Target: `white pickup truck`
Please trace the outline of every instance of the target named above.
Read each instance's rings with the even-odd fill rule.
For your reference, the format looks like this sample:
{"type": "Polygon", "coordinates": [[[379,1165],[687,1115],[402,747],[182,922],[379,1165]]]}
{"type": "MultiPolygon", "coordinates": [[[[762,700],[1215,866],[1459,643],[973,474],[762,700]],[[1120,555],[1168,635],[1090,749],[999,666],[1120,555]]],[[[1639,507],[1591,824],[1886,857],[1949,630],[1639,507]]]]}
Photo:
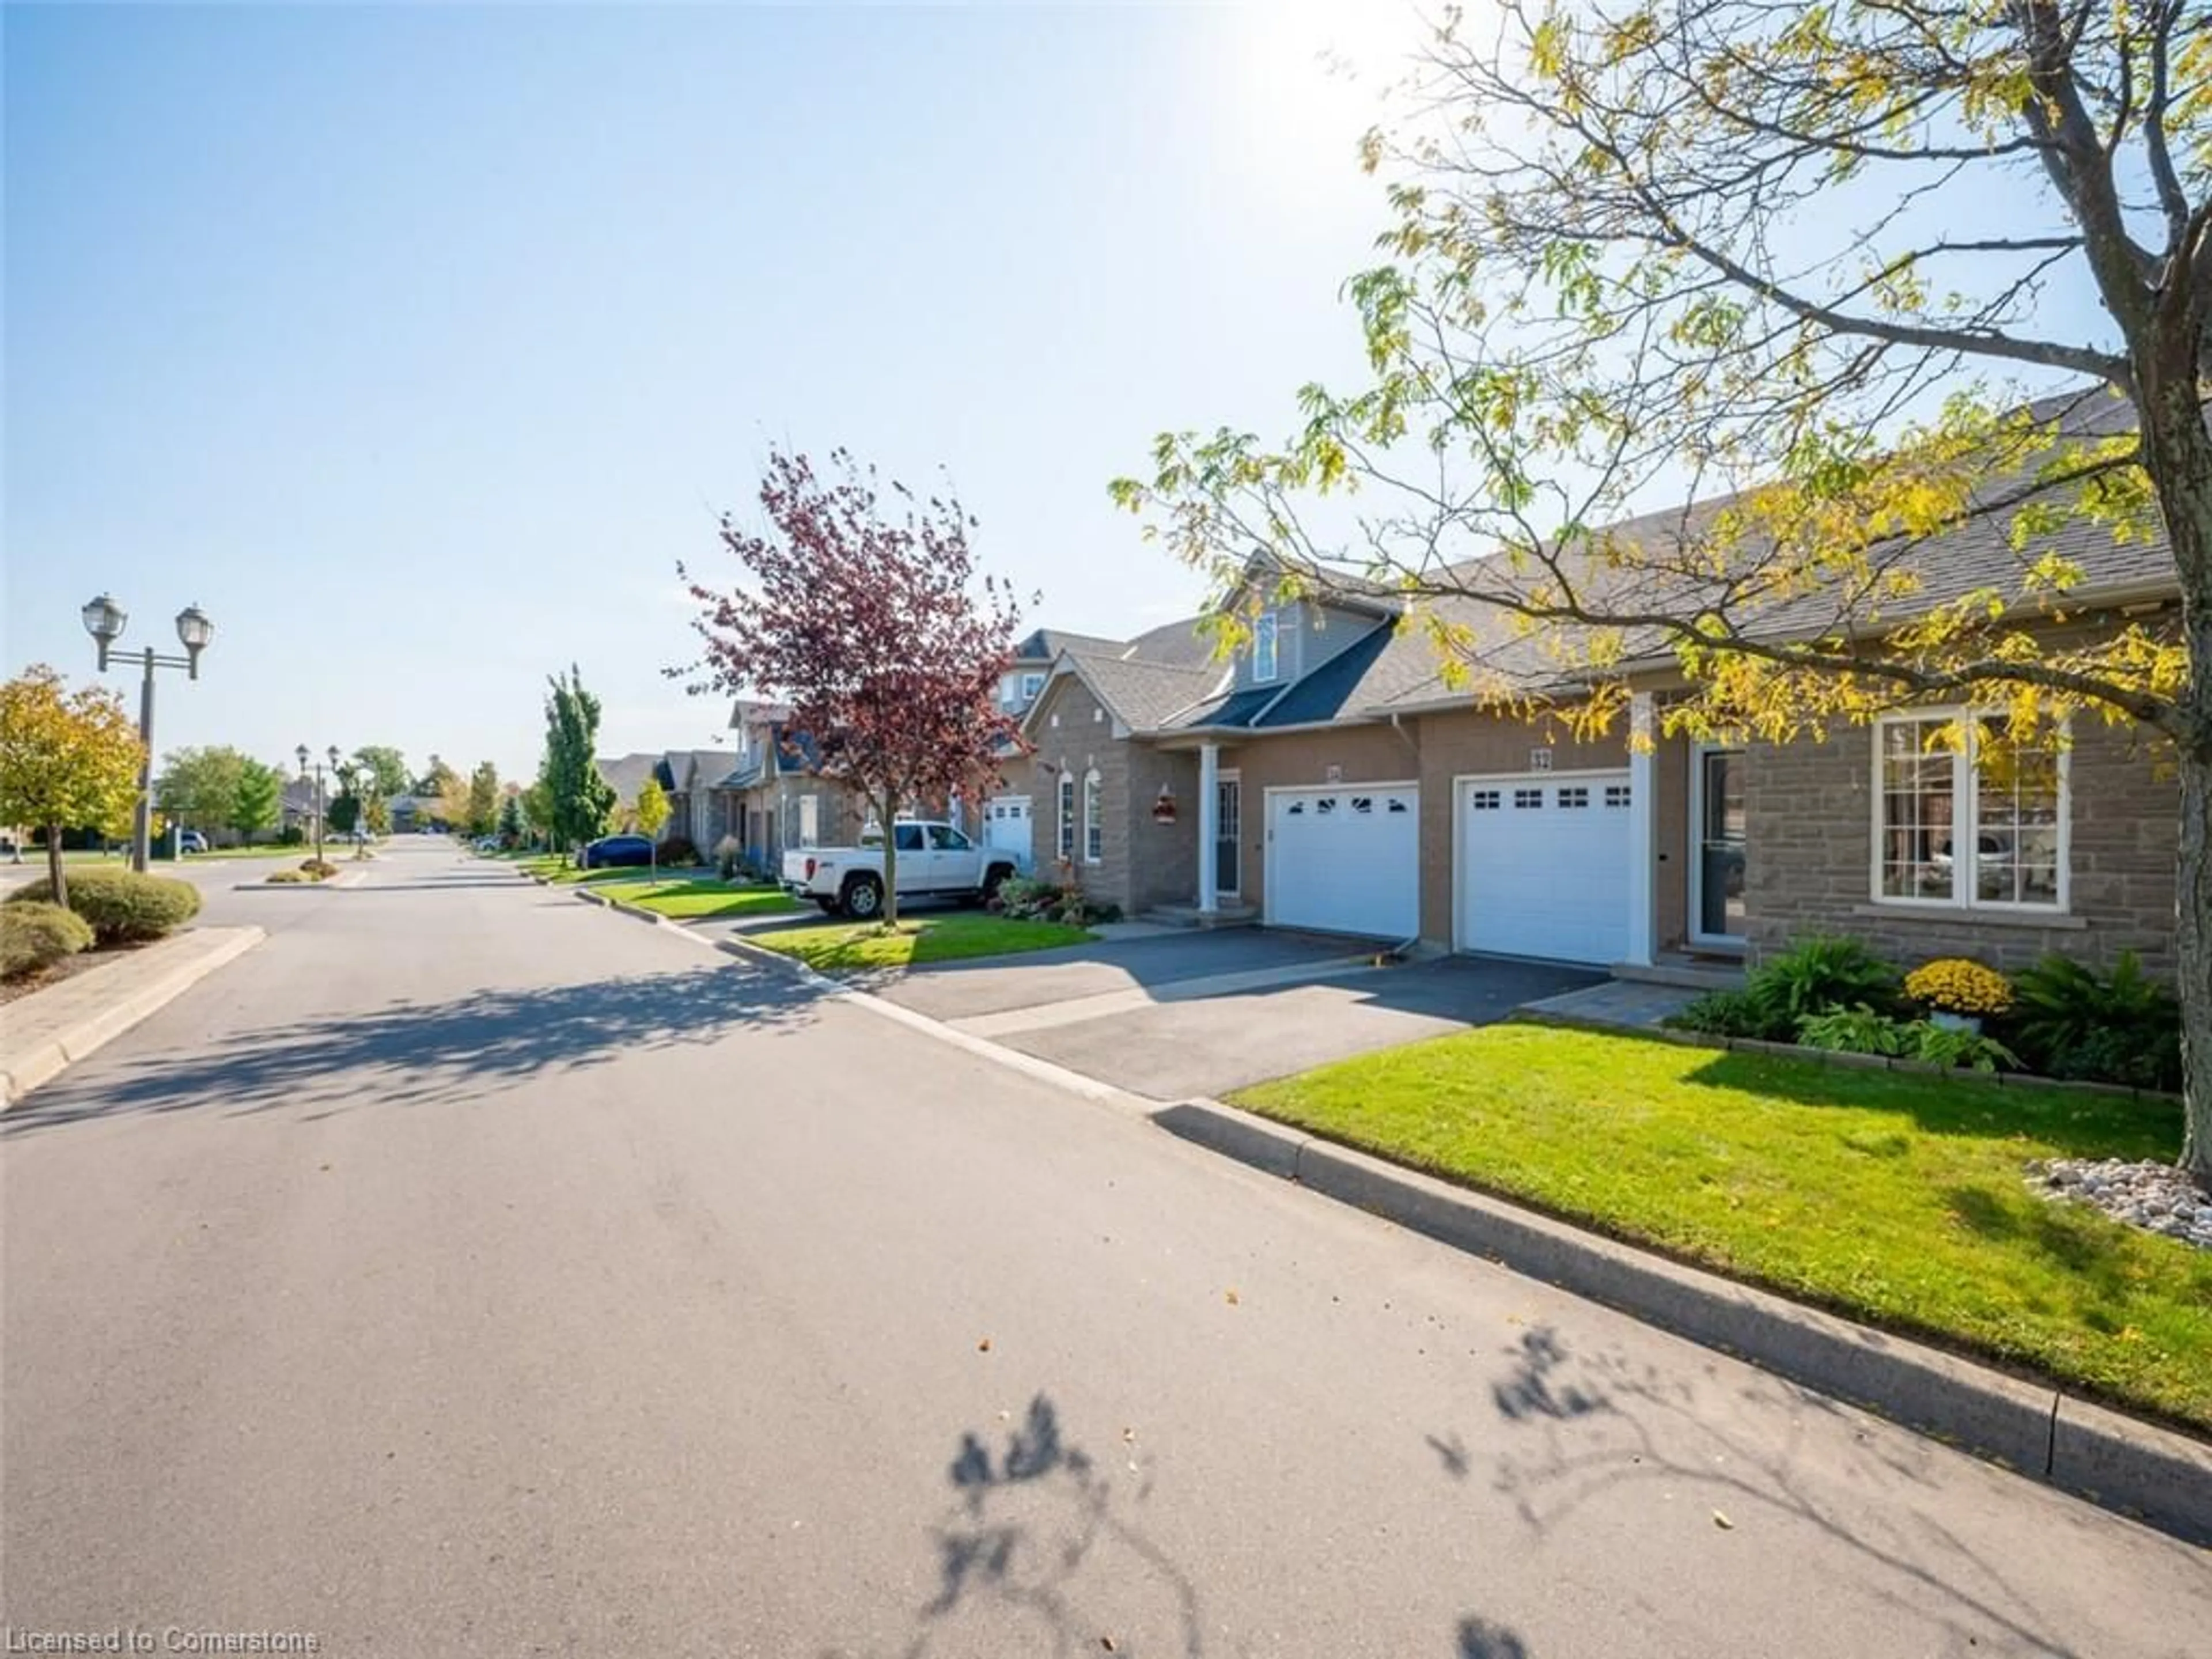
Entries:
{"type": "MultiPolygon", "coordinates": [[[[1005,848],[978,846],[959,830],[946,823],[902,820],[893,823],[897,893],[901,901],[920,896],[988,900],[1018,868],[1014,856],[1005,848]]],[[[794,849],[784,853],[781,884],[794,897],[815,902],[825,913],[871,920],[883,908],[884,846],[881,830],[873,827],[863,833],[859,846],[794,849]]]]}

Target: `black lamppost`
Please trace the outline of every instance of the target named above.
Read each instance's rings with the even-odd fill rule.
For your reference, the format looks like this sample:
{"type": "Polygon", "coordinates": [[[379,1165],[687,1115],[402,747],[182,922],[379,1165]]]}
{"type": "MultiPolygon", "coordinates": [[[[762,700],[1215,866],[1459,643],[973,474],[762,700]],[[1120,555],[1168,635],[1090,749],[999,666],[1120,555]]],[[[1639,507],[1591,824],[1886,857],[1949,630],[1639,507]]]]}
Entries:
{"type": "MultiPolygon", "coordinates": [[[[314,785],[315,840],[315,860],[319,865],[324,862],[325,810],[325,765],[324,759],[313,757],[307,745],[301,744],[295,750],[301,781],[310,778],[310,762],[313,758],[312,777],[314,785]]],[[[329,770],[333,776],[337,775],[342,764],[341,751],[333,744],[326,751],[329,770]]]]}
{"type": "MultiPolygon", "coordinates": [[[[132,867],[142,874],[147,870],[150,850],[150,834],[155,671],[159,668],[183,669],[196,681],[200,653],[210,643],[214,629],[211,621],[195,605],[187,606],[175,619],[176,632],[187,653],[182,657],[161,654],[149,646],[140,654],[143,670],[139,726],[143,752],[133,823],[132,867]]],[[[97,645],[99,671],[106,672],[114,646],[127,625],[128,613],[105,592],[82,607],[82,623],[97,645]]]]}

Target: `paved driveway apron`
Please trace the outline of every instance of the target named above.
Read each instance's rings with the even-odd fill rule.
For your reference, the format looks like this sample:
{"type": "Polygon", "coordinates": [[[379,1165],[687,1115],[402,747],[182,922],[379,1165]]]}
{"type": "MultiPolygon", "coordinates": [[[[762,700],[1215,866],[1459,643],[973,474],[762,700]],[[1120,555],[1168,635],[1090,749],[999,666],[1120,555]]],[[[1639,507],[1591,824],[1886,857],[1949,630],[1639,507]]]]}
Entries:
{"type": "Polygon", "coordinates": [[[908,972],[880,989],[888,999],[992,1041],[1157,1100],[1212,1095],[1355,1054],[1496,1020],[1526,1001],[1596,982],[1601,975],[1555,965],[1462,959],[1376,967],[1371,948],[1341,938],[1236,930],[1091,945],[1010,959],[936,965],[908,972]]]}

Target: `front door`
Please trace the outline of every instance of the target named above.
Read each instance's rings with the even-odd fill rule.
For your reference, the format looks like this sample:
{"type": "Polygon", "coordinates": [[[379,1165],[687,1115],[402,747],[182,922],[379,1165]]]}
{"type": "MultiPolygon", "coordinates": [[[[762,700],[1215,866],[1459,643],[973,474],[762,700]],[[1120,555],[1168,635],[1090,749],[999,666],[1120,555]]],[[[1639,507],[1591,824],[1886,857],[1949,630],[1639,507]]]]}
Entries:
{"type": "Polygon", "coordinates": [[[1711,749],[1696,751],[1696,832],[1698,842],[1693,867],[1694,937],[1700,941],[1720,943],[1740,941],[1745,933],[1745,878],[1747,849],[1743,750],[1733,749],[1711,749]]]}
{"type": "Polygon", "coordinates": [[[1217,834],[1212,855],[1215,860],[1215,883],[1218,897],[1236,898],[1240,892],[1241,781],[1232,777],[1217,781],[1217,834]]]}

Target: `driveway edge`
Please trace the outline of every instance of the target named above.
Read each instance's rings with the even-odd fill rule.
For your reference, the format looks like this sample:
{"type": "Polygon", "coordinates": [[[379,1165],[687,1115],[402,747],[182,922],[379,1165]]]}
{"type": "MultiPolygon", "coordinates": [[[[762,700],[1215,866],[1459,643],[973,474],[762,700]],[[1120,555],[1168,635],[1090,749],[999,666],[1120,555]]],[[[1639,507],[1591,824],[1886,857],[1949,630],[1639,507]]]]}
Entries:
{"type": "MultiPolygon", "coordinates": [[[[266,939],[265,931],[258,927],[195,930],[149,948],[149,953],[164,951],[166,946],[195,945],[200,948],[171,950],[153,961],[142,957],[113,964],[109,986],[134,981],[118,996],[50,1028],[18,1038],[24,1003],[34,1001],[38,994],[12,1006],[9,1046],[0,1053],[0,1110],[15,1105],[24,1097],[154,1013],[202,979],[266,939]]],[[[83,986],[83,981],[65,981],[52,989],[65,993],[83,986]]]]}
{"type": "Polygon", "coordinates": [[[1444,1243],[1622,1311],[2194,1543],[2212,1545],[2212,1446],[1925,1346],[1663,1258],[1491,1197],[1205,1098],[1157,1109],[1152,1119],[1172,1133],[1444,1243]]]}

